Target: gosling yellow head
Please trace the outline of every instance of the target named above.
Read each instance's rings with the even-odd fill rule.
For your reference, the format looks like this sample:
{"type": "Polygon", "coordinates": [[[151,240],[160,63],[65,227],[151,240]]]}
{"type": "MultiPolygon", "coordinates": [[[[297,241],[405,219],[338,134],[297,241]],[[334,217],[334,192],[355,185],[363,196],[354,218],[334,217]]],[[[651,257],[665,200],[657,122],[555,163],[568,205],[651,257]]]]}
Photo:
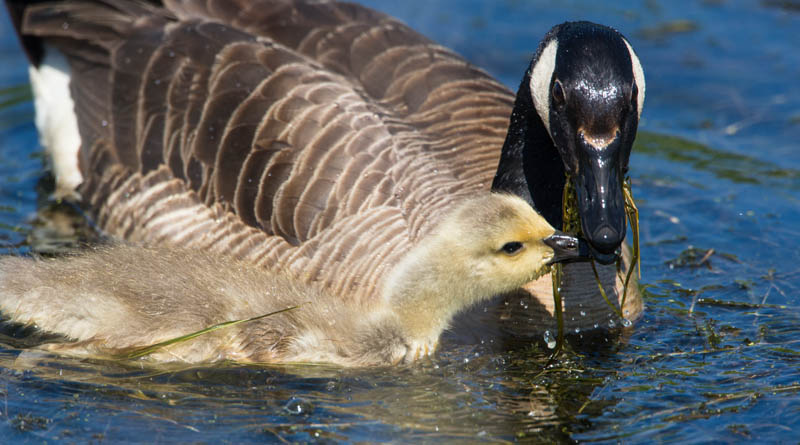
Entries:
{"type": "Polygon", "coordinates": [[[481,300],[516,289],[546,273],[553,262],[580,258],[578,239],[557,231],[519,197],[493,193],[467,200],[451,213],[405,257],[395,270],[387,284],[384,294],[400,318],[399,323],[409,340],[411,358],[433,351],[440,335],[456,313],[481,300]]]}

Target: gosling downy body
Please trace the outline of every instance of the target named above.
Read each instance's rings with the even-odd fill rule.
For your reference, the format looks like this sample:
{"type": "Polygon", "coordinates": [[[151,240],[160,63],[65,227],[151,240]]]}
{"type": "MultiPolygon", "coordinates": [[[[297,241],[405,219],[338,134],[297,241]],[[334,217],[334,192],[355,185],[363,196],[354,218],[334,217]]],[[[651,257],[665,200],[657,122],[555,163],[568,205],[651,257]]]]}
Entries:
{"type": "MultiPolygon", "coordinates": [[[[295,276],[345,300],[365,301],[384,287],[390,270],[431,231],[434,222],[461,200],[492,188],[522,196],[558,228],[565,170],[588,191],[580,208],[583,222],[594,221],[585,231],[598,259],[611,259],[624,234],[617,215],[602,212],[621,208],[618,194],[599,198],[607,182],[624,173],[645,90],[637,58],[621,34],[600,25],[558,26],[545,37],[516,96],[481,70],[387,15],[348,3],[277,0],[230,0],[170,0],[148,3],[125,0],[83,0],[35,4],[10,0],[8,4],[32,64],[31,75],[42,142],[52,155],[59,196],[79,195],[98,227],[114,238],[149,246],[171,246],[227,256],[295,276]],[[620,130],[619,143],[577,154],[582,137],[597,144],[615,128],[620,130]],[[571,46],[581,46],[581,35],[602,49],[595,58],[571,58],[571,46]],[[617,167],[612,171],[583,168],[596,164],[607,152],[617,167]],[[561,86],[565,107],[553,106],[551,98],[556,79],[561,86]],[[636,81],[635,107],[618,98],[632,93],[636,81]],[[597,91],[606,91],[607,103],[592,101],[597,91]],[[596,66],[609,67],[610,76],[596,76],[596,66]]],[[[574,318],[582,329],[614,316],[599,294],[591,268],[581,264],[565,266],[563,285],[568,327],[574,318]],[[588,317],[569,317],[580,306],[588,317]]],[[[552,307],[552,287],[547,277],[525,286],[541,307],[552,307]]],[[[612,300],[622,297],[622,285],[613,266],[597,267],[612,300]]],[[[642,309],[636,292],[628,294],[630,319],[642,309]]],[[[544,330],[555,325],[549,315],[534,322],[544,330]]]]}
{"type": "Polygon", "coordinates": [[[196,250],[165,249],[121,245],[97,249],[75,256],[46,261],[9,257],[0,259],[0,311],[16,322],[34,324],[44,331],[65,335],[72,341],[43,346],[53,351],[80,356],[123,357],[132,350],[186,335],[225,321],[248,319],[297,305],[293,310],[228,327],[158,350],[146,358],[157,361],[209,362],[228,360],[243,362],[324,362],[347,366],[383,365],[410,362],[433,352],[444,329],[459,311],[494,294],[510,291],[546,273],[551,262],[579,258],[578,239],[558,233],[522,199],[510,195],[488,194],[460,204],[390,270],[384,288],[371,299],[357,303],[279,272],[268,272],[254,264],[196,250]]]}

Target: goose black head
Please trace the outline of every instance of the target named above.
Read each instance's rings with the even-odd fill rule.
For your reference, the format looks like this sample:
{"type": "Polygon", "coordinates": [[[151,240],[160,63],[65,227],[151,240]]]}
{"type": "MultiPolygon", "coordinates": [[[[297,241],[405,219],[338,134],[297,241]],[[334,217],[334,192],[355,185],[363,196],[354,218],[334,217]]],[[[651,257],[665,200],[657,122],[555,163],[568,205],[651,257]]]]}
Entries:
{"type": "Polygon", "coordinates": [[[587,22],[567,22],[553,28],[544,38],[519,89],[507,138],[493,187],[513,192],[527,198],[556,228],[562,224],[561,205],[565,171],[569,173],[576,191],[583,234],[591,246],[594,257],[602,263],[612,263],[626,232],[625,205],[622,186],[644,99],[645,85],[642,67],[633,49],[623,36],[611,28],[587,22]],[[515,174],[511,162],[517,162],[525,183],[510,178],[515,174]]]}

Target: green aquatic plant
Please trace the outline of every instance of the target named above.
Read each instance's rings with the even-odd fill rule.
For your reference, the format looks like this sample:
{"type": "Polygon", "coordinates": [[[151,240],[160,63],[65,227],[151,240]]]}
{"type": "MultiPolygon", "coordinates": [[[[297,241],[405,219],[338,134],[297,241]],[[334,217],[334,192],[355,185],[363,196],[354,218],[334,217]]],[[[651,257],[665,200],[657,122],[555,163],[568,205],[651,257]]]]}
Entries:
{"type": "Polygon", "coordinates": [[[224,328],[234,326],[240,324],[254,321],[296,309],[302,306],[302,304],[250,318],[223,322],[205,328],[185,335],[170,339],[148,346],[138,348],[120,355],[119,358],[124,359],[133,359],[142,357],[153,353],[165,347],[176,344],[188,341],[202,335],[224,328]]]}
{"type": "MultiPolygon", "coordinates": [[[[641,279],[641,263],[639,233],[639,216],[638,207],[636,206],[632,191],[632,186],[630,177],[629,176],[624,179],[622,186],[625,200],[625,206],[628,223],[631,227],[632,241],[632,256],[624,283],[623,295],[620,307],[624,306],[626,299],[628,287],[634,266],[636,265],[638,273],[638,278],[641,279]]],[[[621,257],[617,261],[617,267],[618,273],[621,273],[621,257]]]]}
{"type": "MultiPolygon", "coordinates": [[[[638,210],[633,197],[631,181],[630,177],[626,177],[621,183],[625,201],[625,210],[627,221],[631,228],[632,242],[632,253],[630,262],[624,278],[622,276],[622,255],[616,260],[617,273],[623,283],[623,294],[619,306],[615,305],[609,298],[602,285],[594,260],[591,260],[592,269],[601,295],[609,306],[620,318],[625,319],[622,311],[627,297],[628,287],[635,266],[638,270],[638,276],[641,277],[640,245],[639,240],[639,217],[638,210]]],[[[570,177],[567,173],[562,199],[562,214],[563,220],[562,231],[581,237],[580,217],[577,206],[577,195],[570,177]]],[[[552,354],[551,359],[558,355],[564,345],[564,327],[562,301],[560,290],[563,276],[562,264],[557,264],[553,266],[551,274],[553,286],[554,308],[554,313],[557,323],[557,331],[556,346],[552,354]]]]}

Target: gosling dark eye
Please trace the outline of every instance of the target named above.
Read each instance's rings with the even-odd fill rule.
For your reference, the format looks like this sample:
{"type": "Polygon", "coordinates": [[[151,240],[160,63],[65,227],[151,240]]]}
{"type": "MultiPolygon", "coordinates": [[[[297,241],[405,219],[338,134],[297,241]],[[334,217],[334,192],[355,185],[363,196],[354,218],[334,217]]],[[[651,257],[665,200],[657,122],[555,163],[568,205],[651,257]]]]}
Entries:
{"type": "Polygon", "coordinates": [[[509,242],[503,245],[501,249],[505,254],[510,255],[514,255],[518,253],[523,247],[523,244],[520,242],[515,242],[509,242]]]}
{"type": "Polygon", "coordinates": [[[552,93],[552,101],[554,105],[559,106],[563,105],[565,102],[565,97],[564,93],[563,88],[559,80],[555,80],[553,84],[552,93]]]}

